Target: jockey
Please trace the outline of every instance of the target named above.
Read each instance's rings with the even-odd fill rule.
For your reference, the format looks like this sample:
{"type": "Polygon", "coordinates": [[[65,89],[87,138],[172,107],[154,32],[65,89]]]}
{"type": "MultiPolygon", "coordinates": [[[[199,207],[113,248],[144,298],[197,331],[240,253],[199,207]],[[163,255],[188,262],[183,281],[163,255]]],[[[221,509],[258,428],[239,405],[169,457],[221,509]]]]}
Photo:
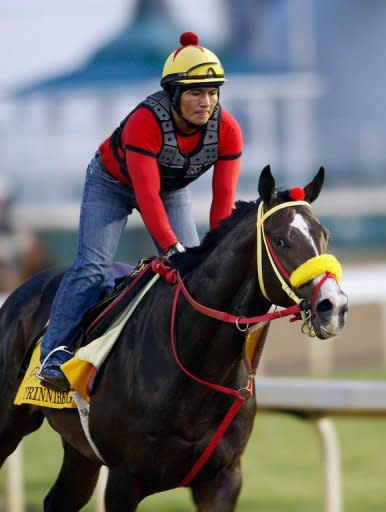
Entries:
{"type": "Polygon", "coordinates": [[[122,232],[133,209],[138,210],[148,231],[156,244],[158,252],[168,257],[170,264],[183,273],[190,272],[199,261],[189,248],[200,243],[192,212],[189,184],[213,166],[212,189],[213,193],[210,211],[210,228],[217,226],[221,220],[230,215],[233,206],[240,165],[242,138],[240,127],[231,114],[219,105],[219,88],[225,81],[224,71],[217,55],[200,45],[196,34],[188,32],[180,36],[181,46],[168,56],[164,64],[161,82],[162,90],[150,95],[127,116],[109,138],[102,143],[87,169],[80,216],[78,251],[72,266],[64,275],[52,305],[49,324],[42,341],[40,378],[43,384],[54,389],[68,390],[68,382],[59,366],[72,357],[71,341],[80,324],[84,312],[97,302],[106,284],[122,232]]]}

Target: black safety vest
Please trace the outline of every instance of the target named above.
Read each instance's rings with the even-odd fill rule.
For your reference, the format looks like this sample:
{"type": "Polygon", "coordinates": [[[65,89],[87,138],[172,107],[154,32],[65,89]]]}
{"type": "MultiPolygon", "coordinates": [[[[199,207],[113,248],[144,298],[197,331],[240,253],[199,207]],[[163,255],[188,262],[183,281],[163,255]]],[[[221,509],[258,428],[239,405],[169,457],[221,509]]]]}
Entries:
{"type": "Polygon", "coordinates": [[[218,160],[218,148],[219,128],[221,116],[221,108],[218,103],[211,117],[203,129],[203,134],[199,143],[192,153],[184,156],[179,150],[170,108],[170,101],[168,95],[165,91],[159,91],[149,96],[130,113],[113,133],[110,139],[113,153],[120,166],[120,173],[131,182],[124,154],[126,148],[147,155],[156,157],[159,169],[161,181],[161,191],[175,190],[183,187],[196,179],[211,167],[218,160]],[[161,150],[158,154],[154,154],[140,148],[122,144],[121,135],[128,118],[140,107],[144,107],[150,110],[156,117],[163,137],[161,150]]]}

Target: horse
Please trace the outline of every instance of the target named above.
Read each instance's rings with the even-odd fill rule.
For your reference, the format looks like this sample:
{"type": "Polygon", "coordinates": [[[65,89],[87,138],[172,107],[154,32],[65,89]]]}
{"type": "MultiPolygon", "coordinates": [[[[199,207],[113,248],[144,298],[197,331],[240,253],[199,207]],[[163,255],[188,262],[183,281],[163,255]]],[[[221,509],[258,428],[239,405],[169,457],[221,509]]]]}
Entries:
{"type": "Polygon", "coordinates": [[[257,201],[238,201],[231,215],[217,227],[206,234],[201,244],[194,249],[202,262],[182,280],[185,295],[176,295],[176,287],[160,279],[145,296],[124,328],[96,378],[90,409],[90,434],[103,459],[103,463],[87,441],[76,410],[68,409],[59,410],[27,405],[15,406],[13,400],[21,379],[19,370],[33,339],[40,333],[49,318],[50,306],[63,273],[60,269],[47,269],[24,283],[10,295],[0,310],[1,353],[0,358],[0,464],[14,451],[24,436],[39,428],[45,418],[62,439],[64,457],[57,480],[44,499],[44,512],[78,512],[89,500],[96,484],[101,464],[106,464],[109,470],[105,493],[106,512],[133,512],[146,496],[183,485],[191,489],[193,501],[199,512],[234,512],[242,481],[240,459],[250,435],[256,411],[255,399],[249,399],[253,391],[253,380],[245,362],[243,347],[248,322],[267,316],[272,304],[287,308],[293,307],[295,295],[305,312],[305,325],[309,325],[321,340],[340,334],[344,326],[348,302],[337,281],[327,268],[321,268],[298,283],[297,288],[290,282],[294,272],[310,262],[326,255],[329,235],[311,211],[310,205],[318,196],[324,180],[323,167],[304,189],[279,190],[274,178],[268,165],[260,174],[257,201]],[[187,476],[211,443],[210,454],[198,470],[187,476]],[[237,414],[230,413],[235,401],[240,403],[237,414]],[[174,315],[172,334],[170,324],[171,310],[174,315]],[[301,191],[298,200],[294,190],[301,191]]]}

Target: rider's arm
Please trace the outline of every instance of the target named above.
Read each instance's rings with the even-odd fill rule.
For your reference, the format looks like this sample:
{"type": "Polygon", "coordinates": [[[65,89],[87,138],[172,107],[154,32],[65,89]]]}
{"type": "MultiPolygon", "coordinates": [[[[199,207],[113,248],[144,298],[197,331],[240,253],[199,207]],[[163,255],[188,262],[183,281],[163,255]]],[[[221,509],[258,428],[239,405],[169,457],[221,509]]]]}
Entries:
{"type": "Polygon", "coordinates": [[[160,196],[160,177],[157,162],[154,157],[143,155],[133,151],[126,151],[126,158],[137,202],[139,208],[144,222],[148,230],[151,235],[161,247],[165,251],[173,244],[177,243],[177,238],[172,229],[167,214],[160,196]]]}
{"type": "Polygon", "coordinates": [[[162,249],[166,250],[178,241],[172,229],[163,203],[160,196],[160,175],[156,157],[161,148],[162,140],[160,129],[152,113],[144,108],[140,108],[131,115],[122,133],[122,141],[126,148],[126,161],[137,202],[142,217],[148,231],[162,249]],[[133,149],[127,149],[128,145],[133,149]]]}
{"type": "Polygon", "coordinates": [[[242,135],[241,130],[236,120],[227,112],[223,110],[221,118],[219,146],[219,157],[214,166],[212,185],[213,197],[210,212],[210,228],[216,227],[220,221],[230,215],[233,207],[240,169],[240,159],[242,151],[242,135]]]}
{"type": "Polygon", "coordinates": [[[210,227],[213,228],[217,226],[219,222],[231,214],[234,203],[235,196],[240,168],[240,158],[233,160],[220,160],[216,162],[212,182],[213,196],[210,211],[210,227]]]}

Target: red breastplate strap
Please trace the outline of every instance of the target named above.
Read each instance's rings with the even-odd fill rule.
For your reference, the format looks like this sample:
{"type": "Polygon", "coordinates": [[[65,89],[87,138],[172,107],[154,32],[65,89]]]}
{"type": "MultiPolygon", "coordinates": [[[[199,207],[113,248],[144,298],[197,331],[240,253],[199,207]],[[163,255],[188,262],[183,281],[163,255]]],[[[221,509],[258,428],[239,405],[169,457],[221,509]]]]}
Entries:
{"type": "Polygon", "coordinates": [[[236,397],[227,413],[214,433],[207,446],[191,469],[178,485],[178,487],[187,486],[192,481],[202,468],[210,457],[229,426],[240,409],[246,399],[253,395],[254,389],[253,378],[249,378],[248,387],[237,390],[207,381],[192,374],[183,364],[177,352],[175,336],[175,325],[177,305],[181,290],[180,284],[178,284],[175,291],[172,310],[171,321],[171,344],[174,357],[181,371],[186,374],[189,378],[202,385],[208,388],[227,395],[236,397]]]}
{"type": "Polygon", "coordinates": [[[187,369],[182,362],[177,351],[175,335],[175,327],[177,306],[179,298],[182,292],[184,297],[192,307],[202,314],[211,318],[224,322],[233,324],[240,330],[241,325],[246,326],[291,315],[298,315],[302,308],[297,304],[282,310],[257,316],[247,317],[242,317],[234,315],[202,305],[193,298],[187,289],[179,273],[174,269],[172,269],[159,260],[154,260],[151,265],[154,272],[159,273],[162,278],[169,284],[176,284],[171,313],[170,336],[172,352],[178,366],[185,375],[197,383],[215,391],[234,397],[234,400],[227,413],[212,436],[207,446],[191,469],[178,485],[178,487],[184,486],[188,486],[205,464],[214,451],[223,436],[242,406],[244,402],[254,394],[254,384],[253,377],[250,376],[246,387],[237,390],[207,381],[196,376],[187,369]]]}

